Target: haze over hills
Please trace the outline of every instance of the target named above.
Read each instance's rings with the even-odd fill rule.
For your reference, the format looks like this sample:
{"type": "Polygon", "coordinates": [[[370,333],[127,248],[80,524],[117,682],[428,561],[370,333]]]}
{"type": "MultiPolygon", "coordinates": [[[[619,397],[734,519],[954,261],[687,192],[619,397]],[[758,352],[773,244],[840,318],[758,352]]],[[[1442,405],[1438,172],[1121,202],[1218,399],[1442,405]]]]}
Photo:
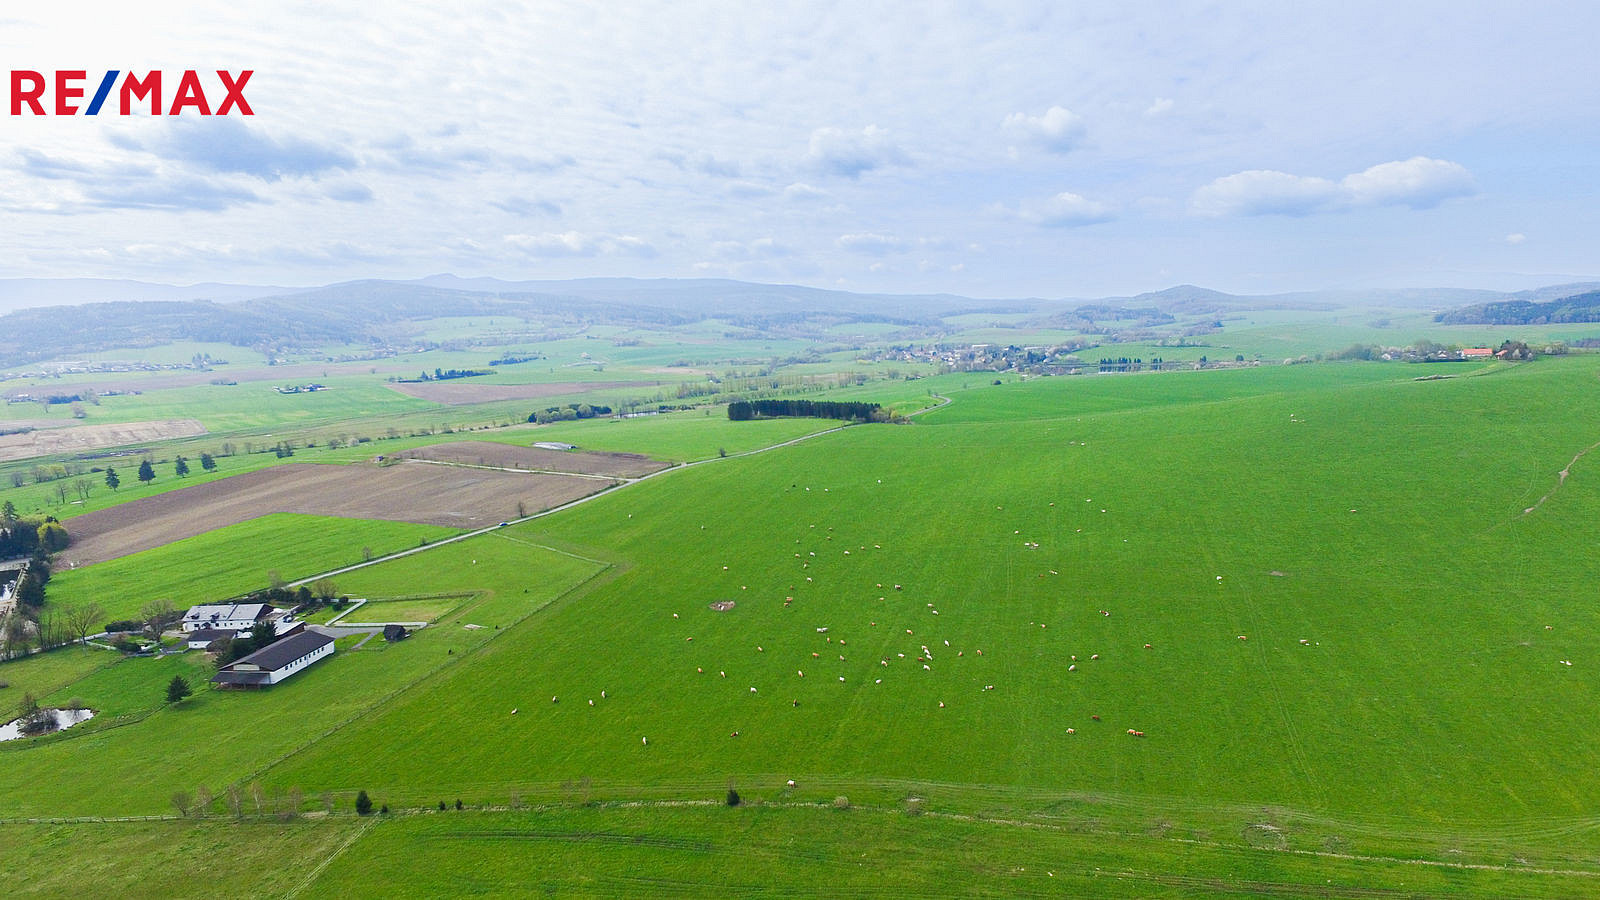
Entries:
{"type": "Polygon", "coordinates": [[[359,280],[308,288],[222,284],[173,285],[90,279],[0,279],[0,303],[24,306],[0,317],[0,367],[122,347],[150,346],[181,340],[221,342],[262,350],[336,344],[378,348],[405,342],[415,329],[411,322],[439,317],[496,315],[550,321],[672,326],[714,318],[744,329],[771,330],[821,322],[884,322],[922,329],[938,327],[940,318],[970,312],[1031,314],[1042,324],[1079,319],[1190,316],[1253,309],[1311,309],[1368,308],[1428,310],[1447,322],[1493,324],[1545,317],[1545,321],[1596,321],[1588,303],[1571,304],[1562,299],[1600,288],[1595,282],[1549,286],[1515,293],[1458,289],[1348,290],[1245,296],[1185,284],[1135,296],[1096,299],[972,298],[949,294],[871,294],[719,279],[646,279],[604,278],[514,281],[440,274],[410,281],[359,280]]]}
{"type": "Polygon", "coordinates": [[[294,292],[301,288],[270,285],[249,285],[206,282],[184,286],[131,280],[88,278],[0,278],[0,312],[39,307],[74,305],[90,302],[179,300],[210,300],[222,302],[240,301],[294,292]]]}

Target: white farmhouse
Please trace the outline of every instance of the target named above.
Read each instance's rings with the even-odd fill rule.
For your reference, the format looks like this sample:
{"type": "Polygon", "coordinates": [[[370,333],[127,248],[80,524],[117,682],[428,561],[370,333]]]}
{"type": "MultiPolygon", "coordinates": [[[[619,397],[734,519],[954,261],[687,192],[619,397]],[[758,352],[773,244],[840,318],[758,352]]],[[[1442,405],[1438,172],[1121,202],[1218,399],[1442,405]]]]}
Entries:
{"type": "Polygon", "coordinates": [[[267,618],[276,609],[266,603],[241,604],[198,605],[190,608],[185,614],[181,622],[182,631],[189,632],[205,629],[242,631],[251,629],[257,621],[267,618]]]}

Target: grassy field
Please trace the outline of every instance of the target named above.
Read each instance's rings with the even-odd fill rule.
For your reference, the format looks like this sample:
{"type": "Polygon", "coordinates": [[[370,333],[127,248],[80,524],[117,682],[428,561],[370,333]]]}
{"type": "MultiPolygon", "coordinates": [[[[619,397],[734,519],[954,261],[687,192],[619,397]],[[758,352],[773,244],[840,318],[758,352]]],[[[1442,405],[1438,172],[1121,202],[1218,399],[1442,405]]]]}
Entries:
{"type": "Polygon", "coordinates": [[[0,828],[0,879],[7,884],[7,896],[48,898],[76,895],[93,886],[113,886],[117,896],[133,898],[215,898],[221,881],[248,882],[253,896],[284,896],[302,888],[313,872],[303,861],[331,859],[363,830],[363,822],[350,817],[296,822],[291,828],[274,821],[234,821],[8,825],[0,828]],[[227,848],[229,872],[217,872],[218,849],[227,848]]]}
{"type": "MultiPolygon", "coordinates": [[[[710,463],[673,470],[566,511],[340,576],[340,591],[448,612],[410,641],[345,653],[264,695],[202,693],[176,708],[159,706],[159,685],[189,658],[123,661],[102,669],[48,657],[0,666],[57,666],[22,676],[138,721],[0,751],[0,817],[163,812],[173,790],[259,784],[268,796],[348,799],[361,788],[398,810],[533,803],[543,809],[400,815],[375,825],[310,882],[311,893],[807,894],[1351,895],[1582,896],[1600,892],[1598,744],[1588,713],[1600,700],[1600,614],[1589,601],[1600,507],[1599,359],[1573,357],[1455,371],[1453,379],[1414,381],[1422,367],[1359,363],[1084,378],[1000,379],[975,373],[849,389],[914,406],[938,392],[953,401],[908,425],[853,427],[771,452],[716,459],[828,426],[687,415],[530,428],[524,436],[710,463]],[[70,785],[111,778],[127,789],[86,797],[70,785]],[[151,776],[137,767],[155,757],[195,761],[151,776]],[[751,806],[721,805],[731,783],[751,806]]],[[[288,547],[287,529],[251,540],[251,566],[288,547]]],[[[98,592],[132,591],[147,568],[98,592]]]]}
{"type": "Polygon", "coordinates": [[[110,620],[135,616],[146,602],[169,599],[178,610],[199,603],[214,602],[270,586],[269,573],[275,571],[287,582],[364,560],[363,547],[380,556],[458,533],[452,529],[409,523],[288,514],[271,514],[125,557],[74,570],[56,572],[48,587],[49,600],[64,607],[93,602],[99,603],[110,620]]]}
{"type": "MultiPolygon", "coordinates": [[[[471,541],[441,547],[429,555],[432,568],[461,573],[462,582],[475,582],[473,560],[502,572],[538,570],[540,580],[512,590],[480,590],[437,624],[396,645],[374,640],[358,651],[340,653],[267,692],[219,692],[203,684],[215,670],[198,651],[163,658],[131,658],[89,672],[61,686],[41,701],[50,706],[75,696],[103,715],[56,736],[0,745],[0,818],[71,815],[87,816],[174,813],[170,800],[174,792],[197,793],[202,787],[221,799],[228,784],[249,786],[260,771],[296,755],[490,648],[515,624],[593,578],[604,566],[508,540],[475,546],[471,541]],[[164,704],[164,687],[178,673],[197,686],[196,695],[176,705],[164,704]],[[182,765],[152,766],[151,759],[185,759],[182,765]],[[114,790],[93,789],[100,785],[116,785],[114,790]]],[[[374,584],[410,584],[418,555],[371,567],[366,580],[352,579],[352,593],[369,593],[374,584]]],[[[0,664],[0,677],[13,670],[25,672],[52,654],[0,664]]],[[[298,789],[306,798],[322,795],[301,784],[268,789],[269,795],[285,799],[298,789]]],[[[347,807],[356,793],[336,794],[347,807]]]]}

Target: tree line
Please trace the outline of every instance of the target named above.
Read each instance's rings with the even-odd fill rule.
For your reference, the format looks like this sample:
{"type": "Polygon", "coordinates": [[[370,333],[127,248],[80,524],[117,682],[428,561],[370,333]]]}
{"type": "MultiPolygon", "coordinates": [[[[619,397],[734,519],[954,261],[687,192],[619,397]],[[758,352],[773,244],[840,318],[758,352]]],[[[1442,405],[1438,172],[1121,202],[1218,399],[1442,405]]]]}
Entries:
{"type": "Polygon", "coordinates": [[[746,421],[758,418],[787,417],[805,417],[835,419],[857,422],[888,422],[889,414],[880,404],[855,401],[824,401],[804,399],[767,399],[765,400],[737,401],[728,404],[728,418],[734,421],[746,421]]]}

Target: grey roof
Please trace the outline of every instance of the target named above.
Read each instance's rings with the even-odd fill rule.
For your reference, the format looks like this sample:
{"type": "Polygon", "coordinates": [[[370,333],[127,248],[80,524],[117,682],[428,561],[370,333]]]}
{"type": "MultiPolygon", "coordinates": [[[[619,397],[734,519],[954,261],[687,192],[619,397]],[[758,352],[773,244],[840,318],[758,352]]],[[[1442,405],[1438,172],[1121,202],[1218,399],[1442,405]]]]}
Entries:
{"type": "Polygon", "coordinates": [[[263,603],[254,603],[250,604],[228,604],[198,605],[190,608],[183,617],[184,622],[233,620],[240,619],[258,620],[273,611],[273,607],[263,603]]]}
{"type": "Polygon", "coordinates": [[[233,629],[223,629],[203,628],[189,633],[185,639],[190,642],[206,641],[207,642],[235,636],[238,632],[233,629]]]}
{"type": "Polygon", "coordinates": [[[219,674],[231,671],[242,664],[254,664],[264,671],[274,671],[326,645],[334,643],[334,638],[319,633],[306,631],[281,639],[266,647],[236,661],[223,668],[219,674]]]}

